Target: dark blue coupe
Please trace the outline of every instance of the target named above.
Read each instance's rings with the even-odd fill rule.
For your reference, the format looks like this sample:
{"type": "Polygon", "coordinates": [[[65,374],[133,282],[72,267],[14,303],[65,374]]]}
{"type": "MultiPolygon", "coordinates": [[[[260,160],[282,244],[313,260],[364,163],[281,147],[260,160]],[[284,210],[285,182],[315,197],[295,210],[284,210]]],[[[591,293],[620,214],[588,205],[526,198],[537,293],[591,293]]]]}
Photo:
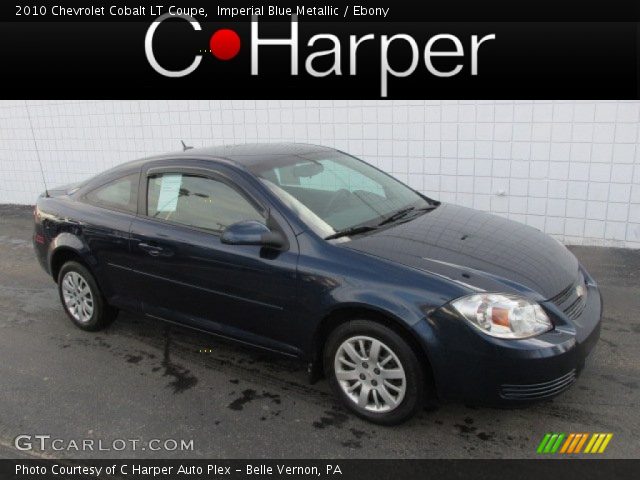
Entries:
{"type": "Polygon", "coordinates": [[[600,333],[601,297],[594,280],[563,245],[536,229],[500,217],[430,199],[366,163],[335,149],[301,144],[267,144],[194,149],[126,163],[79,184],[50,190],[41,195],[35,208],[34,244],[40,263],[58,284],[61,301],[70,319],[83,330],[98,330],[110,324],[120,308],[294,357],[308,363],[312,379],[325,375],[338,396],[357,414],[377,423],[392,424],[405,420],[432,399],[490,404],[523,403],[556,395],[573,384],[600,333]]]}

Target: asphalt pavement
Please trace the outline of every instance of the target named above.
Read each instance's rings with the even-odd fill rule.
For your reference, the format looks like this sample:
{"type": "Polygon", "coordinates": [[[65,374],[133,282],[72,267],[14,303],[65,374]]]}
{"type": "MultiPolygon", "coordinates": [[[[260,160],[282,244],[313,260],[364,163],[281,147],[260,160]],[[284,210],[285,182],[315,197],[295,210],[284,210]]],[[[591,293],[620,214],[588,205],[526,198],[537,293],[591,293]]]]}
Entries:
{"type": "Polygon", "coordinates": [[[601,338],[577,384],[555,399],[526,408],[496,409],[449,403],[421,413],[414,419],[397,427],[380,427],[361,420],[348,413],[334,400],[325,381],[309,386],[303,364],[122,312],[115,323],[105,331],[90,334],[74,327],[63,312],[53,280],[39,267],[31,246],[32,220],[30,208],[0,205],[0,431],[0,457],[113,458],[507,458],[536,457],[536,447],[546,432],[612,432],[613,438],[602,458],[636,458],[640,456],[640,317],[640,251],[590,247],[571,248],[601,286],[605,307],[601,338]],[[33,449],[20,451],[14,447],[17,436],[21,447],[33,449]],[[45,435],[43,452],[37,435],[45,435]]]}

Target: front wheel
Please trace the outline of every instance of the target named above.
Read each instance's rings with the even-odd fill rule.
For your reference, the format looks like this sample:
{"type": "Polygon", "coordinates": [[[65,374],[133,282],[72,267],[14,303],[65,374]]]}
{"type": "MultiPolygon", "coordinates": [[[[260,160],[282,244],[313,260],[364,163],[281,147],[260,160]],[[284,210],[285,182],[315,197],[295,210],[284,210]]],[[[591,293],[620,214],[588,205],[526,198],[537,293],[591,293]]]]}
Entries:
{"type": "Polygon", "coordinates": [[[348,407],[358,415],[372,422],[388,425],[399,424],[412,416],[424,405],[425,387],[425,376],[417,355],[402,337],[392,330],[378,323],[365,320],[354,320],[339,326],[330,336],[325,347],[324,358],[325,373],[333,389],[348,407]]]}
{"type": "Polygon", "coordinates": [[[85,266],[75,261],[69,261],[61,267],[58,277],[58,288],[61,301],[68,316],[77,327],[89,331],[97,331],[109,325],[116,318],[117,310],[107,305],[93,276],[85,266]]]}

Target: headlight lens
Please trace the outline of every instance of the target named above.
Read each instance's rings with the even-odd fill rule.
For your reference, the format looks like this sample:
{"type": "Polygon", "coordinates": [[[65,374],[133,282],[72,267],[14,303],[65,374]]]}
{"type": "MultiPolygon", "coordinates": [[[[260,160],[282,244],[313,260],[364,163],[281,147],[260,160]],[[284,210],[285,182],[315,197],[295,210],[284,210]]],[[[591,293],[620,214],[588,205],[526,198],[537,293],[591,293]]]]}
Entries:
{"type": "Polygon", "coordinates": [[[537,335],[552,329],[552,324],[545,312],[537,303],[518,296],[505,294],[475,294],[455,300],[451,303],[458,312],[475,327],[488,335],[500,338],[521,339],[537,335]]]}

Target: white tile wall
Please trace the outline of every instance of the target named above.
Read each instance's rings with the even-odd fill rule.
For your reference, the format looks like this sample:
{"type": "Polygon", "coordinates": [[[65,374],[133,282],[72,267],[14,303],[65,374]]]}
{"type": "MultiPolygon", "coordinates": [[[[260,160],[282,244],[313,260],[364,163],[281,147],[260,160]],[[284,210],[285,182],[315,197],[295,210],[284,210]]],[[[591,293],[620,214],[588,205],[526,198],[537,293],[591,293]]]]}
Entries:
{"type": "Polygon", "coordinates": [[[0,203],[32,204],[43,187],[36,154],[37,145],[49,186],[79,180],[116,164],[139,157],[179,149],[181,139],[194,146],[231,143],[292,141],[318,143],[346,150],[386,170],[413,187],[439,199],[489,211],[540,228],[567,243],[605,245],[640,248],[640,102],[546,101],[235,101],[0,101],[0,203]]]}

